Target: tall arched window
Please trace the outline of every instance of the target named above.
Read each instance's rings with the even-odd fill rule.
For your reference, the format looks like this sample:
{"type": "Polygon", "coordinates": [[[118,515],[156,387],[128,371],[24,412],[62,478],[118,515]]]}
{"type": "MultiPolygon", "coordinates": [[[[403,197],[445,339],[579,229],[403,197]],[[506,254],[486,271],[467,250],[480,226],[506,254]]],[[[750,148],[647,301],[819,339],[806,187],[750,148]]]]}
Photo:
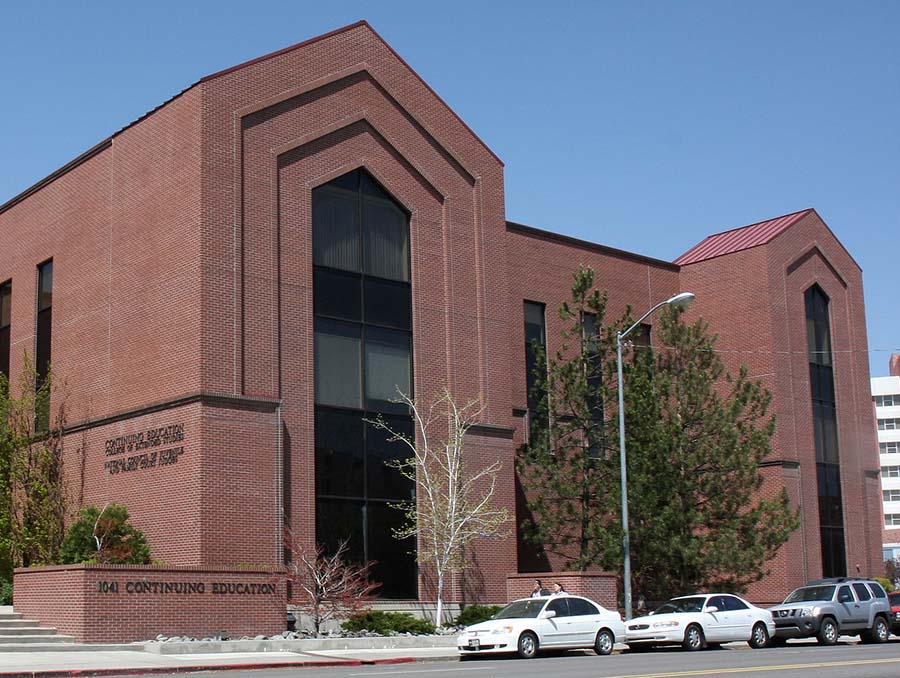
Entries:
{"type": "Polygon", "coordinates": [[[823,577],[845,576],[847,572],[843,520],[843,514],[836,409],[829,315],[829,299],[818,286],[814,285],[805,292],[805,300],[809,365],[816,461],[823,577]]]}
{"type": "Polygon", "coordinates": [[[394,539],[393,530],[403,523],[404,513],[389,504],[414,498],[414,484],[385,462],[410,456],[403,444],[389,443],[384,433],[364,422],[379,417],[389,420],[393,429],[413,436],[412,420],[406,407],[392,401],[399,390],[412,396],[412,341],[409,230],[409,216],[367,172],[358,169],[315,189],[312,196],[314,273],[315,357],[316,539],[333,551],[341,540],[349,540],[351,557],[361,562],[376,561],[372,578],[382,583],[381,596],[389,598],[416,598],[415,544],[394,539]]]}

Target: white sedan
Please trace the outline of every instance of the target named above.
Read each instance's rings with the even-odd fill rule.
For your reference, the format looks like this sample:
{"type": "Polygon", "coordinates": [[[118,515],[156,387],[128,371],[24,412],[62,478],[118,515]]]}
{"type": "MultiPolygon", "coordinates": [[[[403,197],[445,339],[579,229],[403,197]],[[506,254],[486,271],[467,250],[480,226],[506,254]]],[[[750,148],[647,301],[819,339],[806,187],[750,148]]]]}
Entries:
{"type": "Polygon", "coordinates": [[[487,653],[515,653],[524,658],[532,658],[542,649],[592,648],[599,656],[612,653],[614,643],[624,641],[625,630],[620,613],[606,609],[591,600],[577,596],[557,596],[521,599],[508,604],[487,621],[467,627],[457,638],[459,657],[464,658],[487,653]]]}
{"type": "Polygon", "coordinates": [[[771,612],[753,605],[736,595],[712,593],[679,597],[666,602],[649,615],[626,621],[626,642],[632,650],[661,645],[680,644],[686,650],[698,650],[710,645],[734,641],[746,641],[753,648],[767,647],[776,627],[771,612]]]}

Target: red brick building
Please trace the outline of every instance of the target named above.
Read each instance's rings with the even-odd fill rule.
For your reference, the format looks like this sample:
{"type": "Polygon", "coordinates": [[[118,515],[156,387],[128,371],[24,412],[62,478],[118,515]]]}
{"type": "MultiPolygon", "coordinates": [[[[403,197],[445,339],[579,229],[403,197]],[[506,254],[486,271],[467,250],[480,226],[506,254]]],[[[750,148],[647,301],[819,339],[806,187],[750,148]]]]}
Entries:
{"type": "MultiPolygon", "coordinates": [[[[690,313],[708,318],[732,369],[743,363],[773,391],[778,422],[775,452],[765,468],[767,492],[786,487],[803,514],[803,526],[783,548],[768,579],[751,592],[757,600],[776,600],[791,587],[826,573],[877,573],[880,562],[879,487],[868,379],[861,269],[812,209],[712,237],[670,264],[505,221],[503,163],[366,23],[362,22],[204,78],[0,207],[0,364],[16,381],[26,352],[67,380],[70,395],[66,467],[73,491],[83,503],[122,502],[148,536],[155,559],[171,565],[210,567],[279,564],[285,528],[308,544],[349,536],[356,555],[381,562],[377,572],[387,597],[416,598],[421,587],[409,549],[389,536],[399,516],[387,503],[410,495],[412,488],[380,462],[397,453],[361,422],[377,412],[407,426],[388,400],[397,384],[426,398],[446,383],[459,398],[484,397],[483,424],[470,432],[469,454],[503,464],[498,500],[516,513],[514,459],[526,411],[525,311],[553,310],[568,292],[572,270],[590,264],[610,296],[610,313],[647,308],[683,289],[698,294],[690,313]],[[807,318],[818,348],[809,352],[807,318]]],[[[477,584],[469,582],[455,595],[494,601],[506,597],[506,575],[537,566],[519,561],[515,535],[476,548],[477,584]]],[[[558,334],[554,312],[541,317],[550,348],[558,334]]]]}

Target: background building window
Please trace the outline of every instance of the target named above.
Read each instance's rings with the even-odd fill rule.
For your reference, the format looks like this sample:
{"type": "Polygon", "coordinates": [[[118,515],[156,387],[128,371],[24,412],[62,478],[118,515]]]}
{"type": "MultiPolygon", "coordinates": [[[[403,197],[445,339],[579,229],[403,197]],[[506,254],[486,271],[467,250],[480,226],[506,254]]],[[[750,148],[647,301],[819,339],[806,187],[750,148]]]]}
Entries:
{"type": "Polygon", "coordinates": [[[846,576],[846,560],[836,411],[828,304],[829,300],[818,286],[814,285],[805,292],[805,303],[812,412],[816,458],[820,531],[822,551],[823,577],[846,576]]]}
{"type": "Polygon", "coordinates": [[[881,407],[900,406],[900,394],[894,394],[892,395],[875,396],[875,403],[876,407],[881,407]]]}
{"type": "Polygon", "coordinates": [[[0,374],[3,374],[8,380],[10,373],[11,319],[12,282],[6,282],[0,286],[0,374]]]}
{"type": "Polygon", "coordinates": [[[900,430],[900,419],[892,418],[888,419],[877,419],[878,430],[900,430]]]}
{"type": "Polygon", "coordinates": [[[900,514],[885,514],[885,527],[890,528],[900,527],[900,514]]]}
{"type": "Polygon", "coordinates": [[[881,454],[891,454],[900,453],[900,441],[895,441],[891,442],[887,442],[879,443],[879,450],[881,454]]]}
{"type": "Polygon", "coordinates": [[[403,512],[391,506],[395,501],[415,499],[415,485],[387,462],[409,457],[409,450],[402,443],[388,442],[386,435],[364,421],[385,418],[392,429],[412,438],[414,432],[408,407],[393,401],[400,391],[412,396],[412,323],[408,215],[364,170],[356,170],[312,191],[313,210],[316,491],[317,495],[316,540],[333,551],[341,540],[349,540],[350,557],[360,562],[377,561],[371,576],[382,584],[380,595],[387,598],[416,598],[417,584],[414,540],[397,541],[392,532],[406,520],[403,512]]]}
{"type": "Polygon", "coordinates": [[[900,502],[900,489],[890,489],[883,491],[883,501],[888,502],[900,502]]]}
{"type": "Polygon", "coordinates": [[[900,478],[900,466],[882,466],[881,469],[883,478],[900,478]]]}

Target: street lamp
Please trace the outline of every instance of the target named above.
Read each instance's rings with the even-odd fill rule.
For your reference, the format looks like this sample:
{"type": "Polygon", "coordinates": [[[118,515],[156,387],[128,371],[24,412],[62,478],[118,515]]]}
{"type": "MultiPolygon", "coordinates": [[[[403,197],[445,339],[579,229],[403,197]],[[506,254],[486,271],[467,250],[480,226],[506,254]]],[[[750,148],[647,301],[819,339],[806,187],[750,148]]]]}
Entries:
{"type": "Polygon", "coordinates": [[[684,309],[695,300],[695,295],[690,292],[682,292],[654,306],[626,330],[617,334],[617,356],[618,402],[620,456],[621,504],[623,535],[624,567],[623,577],[624,581],[624,595],[625,619],[629,621],[632,617],[632,602],[630,548],[628,520],[627,475],[623,387],[622,350],[623,339],[641,324],[648,317],[663,306],[669,305],[684,309]]]}

